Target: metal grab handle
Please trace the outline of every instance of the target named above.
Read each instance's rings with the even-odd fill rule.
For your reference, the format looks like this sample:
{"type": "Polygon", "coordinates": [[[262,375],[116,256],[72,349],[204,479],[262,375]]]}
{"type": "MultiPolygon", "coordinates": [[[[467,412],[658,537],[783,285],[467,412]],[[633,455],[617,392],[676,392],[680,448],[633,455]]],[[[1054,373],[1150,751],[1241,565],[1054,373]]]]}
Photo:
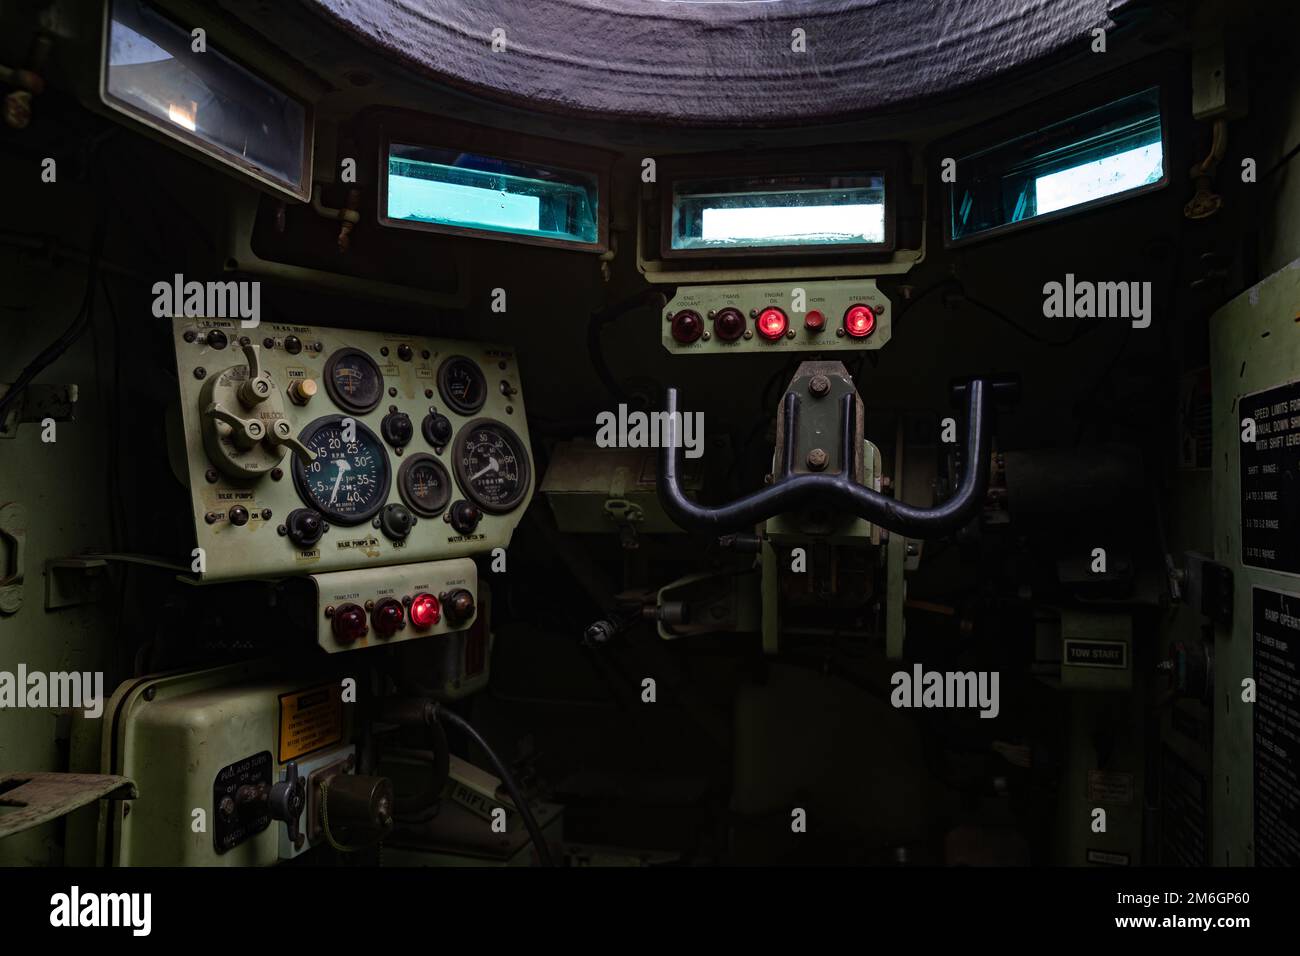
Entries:
{"type": "Polygon", "coordinates": [[[845,470],[835,474],[794,473],[796,433],[793,425],[797,396],[787,392],[782,473],[771,485],[721,506],[700,505],[687,498],[682,485],[682,447],[676,388],[666,390],[667,440],[659,455],[658,498],[669,518],[685,530],[720,533],[739,531],[776,516],[813,505],[855,515],[889,531],[915,538],[932,538],[960,528],[981,509],[987,489],[992,439],[989,419],[990,389],[987,379],[977,378],[967,384],[968,407],[964,473],[954,496],[936,508],[917,508],[862,486],[850,478],[848,463],[853,461],[856,427],[856,395],[844,395],[841,410],[841,461],[845,470]]]}

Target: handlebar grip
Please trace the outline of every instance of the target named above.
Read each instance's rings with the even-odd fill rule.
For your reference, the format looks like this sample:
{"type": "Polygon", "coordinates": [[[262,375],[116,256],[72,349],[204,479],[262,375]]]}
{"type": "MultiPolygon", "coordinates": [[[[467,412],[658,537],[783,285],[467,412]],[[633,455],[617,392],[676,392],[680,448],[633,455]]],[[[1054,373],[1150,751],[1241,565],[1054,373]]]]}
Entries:
{"type": "MultiPolygon", "coordinates": [[[[684,530],[719,534],[744,530],[773,517],[813,505],[857,516],[891,532],[919,539],[933,538],[950,532],[967,523],[981,508],[987,489],[992,440],[990,418],[989,380],[976,377],[966,385],[967,425],[963,474],[955,495],[935,508],[919,508],[878,493],[853,481],[847,469],[837,474],[794,473],[792,454],[783,455],[783,473],[770,485],[727,504],[715,506],[697,504],[686,496],[682,484],[683,457],[677,389],[669,388],[666,394],[667,440],[659,453],[658,498],[667,515],[684,530]]],[[[850,462],[855,432],[856,406],[853,395],[844,396],[841,419],[844,462],[850,462]]],[[[787,393],[787,414],[793,411],[795,395],[787,393]]],[[[793,433],[792,422],[787,417],[787,443],[793,433]]]]}

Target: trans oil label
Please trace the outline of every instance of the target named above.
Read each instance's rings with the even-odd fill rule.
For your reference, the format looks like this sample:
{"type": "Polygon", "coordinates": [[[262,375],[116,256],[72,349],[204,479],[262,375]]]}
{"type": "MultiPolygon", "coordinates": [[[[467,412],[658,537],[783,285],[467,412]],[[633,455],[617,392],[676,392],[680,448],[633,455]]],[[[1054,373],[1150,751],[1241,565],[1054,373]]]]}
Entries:
{"type": "Polygon", "coordinates": [[[1242,563],[1249,566],[1300,574],[1300,383],[1293,383],[1239,398],[1238,409],[1241,427],[1240,466],[1242,563]],[[1247,440],[1252,421],[1255,441],[1247,440]]]}
{"type": "Polygon", "coordinates": [[[1254,675],[1257,697],[1253,706],[1254,776],[1254,841],[1257,865],[1300,866],[1300,596],[1256,588],[1252,590],[1254,675]]]}
{"type": "Polygon", "coordinates": [[[341,685],[333,684],[280,696],[279,762],[283,763],[341,741],[343,729],[341,685]]]}

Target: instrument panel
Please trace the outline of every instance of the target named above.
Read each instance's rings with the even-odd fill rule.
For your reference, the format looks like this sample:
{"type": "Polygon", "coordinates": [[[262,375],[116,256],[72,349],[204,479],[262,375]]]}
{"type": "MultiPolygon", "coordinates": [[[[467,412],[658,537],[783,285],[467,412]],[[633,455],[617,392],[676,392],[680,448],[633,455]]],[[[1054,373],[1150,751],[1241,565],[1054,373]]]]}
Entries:
{"type": "Polygon", "coordinates": [[[672,354],[711,355],[742,352],[830,352],[840,350],[870,350],[882,348],[890,340],[892,310],[888,300],[871,278],[854,280],[782,281],[720,285],[681,286],[665,309],[661,335],[663,347],[672,354]]]}
{"type": "Polygon", "coordinates": [[[173,329],[181,396],[186,460],[198,547],[203,548],[204,581],[315,573],[471,556],[506,546],[534,491],[534,473],[516,360],[509,348],[388,333],[341,330],[265,322],[244,330],[237,320],[177,318],[173,329]]]}

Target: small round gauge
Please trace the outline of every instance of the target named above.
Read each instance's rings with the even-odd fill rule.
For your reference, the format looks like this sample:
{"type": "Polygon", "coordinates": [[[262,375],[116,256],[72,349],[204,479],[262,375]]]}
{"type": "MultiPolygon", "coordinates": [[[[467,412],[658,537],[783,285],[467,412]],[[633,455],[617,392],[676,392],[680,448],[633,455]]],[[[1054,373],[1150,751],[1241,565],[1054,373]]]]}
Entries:
{"type": "Polygon", "coordinates": [[[377,436],[361,422],[352,422],[354,433],[345,428],[345,416],[331,415],[313,421],[301,432],[300,441],[317,456],[309,465],[294,457],[294,483],[305,504],[316,509],[333,522],[343,525],[361,524],[375,515],[387,500],[390,484],[390,468],[386,450],[377,436]]]}
{"type": "Polygon", "coordinates": [[[522,440],[504,424],[484,418],[474,420],[463,426],[454,440],[454,465],[458,482],[465,494],[484,511],[493,514],[502,514],[517,508],[529,491],[530,471],[527,449],[522,440]]]}
{"type": "Polygon", "coordinates": [[[483,406],[487,396],[487,384],[483,373],[475,362],[463,356],[451,356],[443,362],[438,371],[438,387],[444,402],[460,415],[469,415],[478,412],[483,406]]]}
{"type": "Polygon", "coordinates": [[[421,453],[409,457],[401,466],[398,473],[398,489],[405,504],[414,512],[423,517],[434,517],[441,513],[449,503],[452,492],[451,480],[444,466],[432,455],[421,453]]]}
{"type": "Polygon", "coordinates": [[[333,352],[325,364],[324,373],[325,383],[329,395],[339,407],[349,412],[363,414],[372,411],[381,401],[383,394],[383,379],[381,369],[368,354],[356,348],[343,348],[333,352]]]}

